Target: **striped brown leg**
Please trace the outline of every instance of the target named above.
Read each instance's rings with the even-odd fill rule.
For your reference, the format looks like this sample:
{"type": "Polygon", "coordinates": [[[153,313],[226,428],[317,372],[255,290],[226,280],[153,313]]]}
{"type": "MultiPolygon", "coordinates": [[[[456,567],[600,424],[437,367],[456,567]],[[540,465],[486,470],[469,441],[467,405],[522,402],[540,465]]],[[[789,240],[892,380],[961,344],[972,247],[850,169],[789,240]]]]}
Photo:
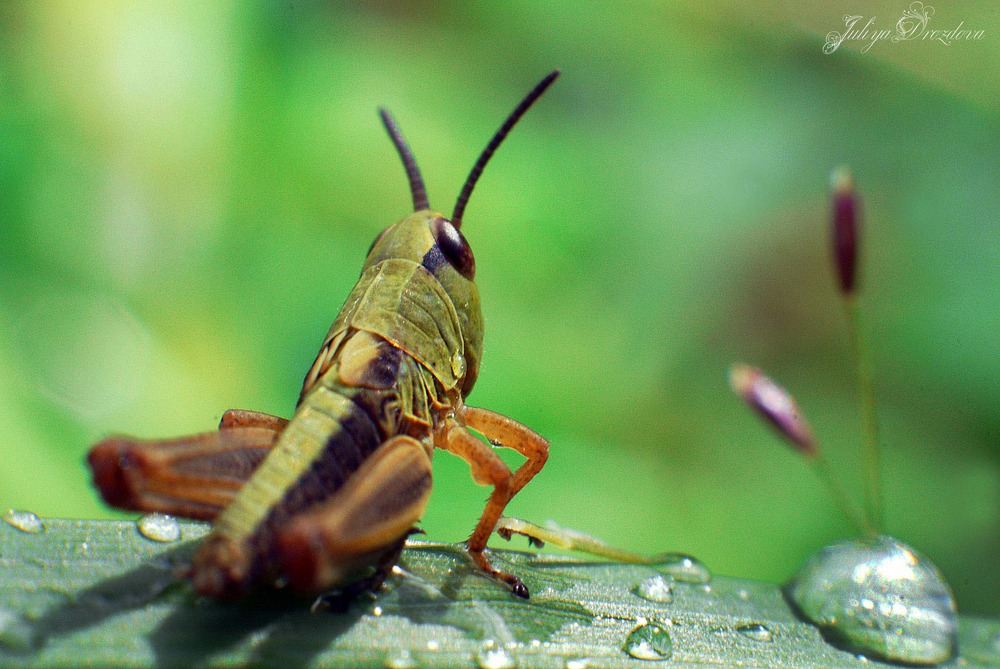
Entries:
{"type": "Polygon", "coordinates": [[[92,447],[87,459],[93,473],[95,485],[109,504],[118,508],[148,512],[158,512],[194,519],[211,520],[226,507],[275,444],[288,421],[277,417],[248,411],[229,411],[223,417],[219,431],[167,440],[142,440],[120,436],[110,437],[92,447]]]}
{"type": "Polygon", "coordinates": [[[290,520],[276,535],[274,547],[283,574],[294,589],[306,593],[313,593],[348,583],[357,571],[375,563],[379,565],[374,579],[366,579],[361,588],[375,587],[391,570],[406,538],[413,532],[414,525],[422,517],[431,493],[431,462],[423,445],[409,436],[397,435],[383,444],[367,458],[355,474],[329,499],[290,520]]]}

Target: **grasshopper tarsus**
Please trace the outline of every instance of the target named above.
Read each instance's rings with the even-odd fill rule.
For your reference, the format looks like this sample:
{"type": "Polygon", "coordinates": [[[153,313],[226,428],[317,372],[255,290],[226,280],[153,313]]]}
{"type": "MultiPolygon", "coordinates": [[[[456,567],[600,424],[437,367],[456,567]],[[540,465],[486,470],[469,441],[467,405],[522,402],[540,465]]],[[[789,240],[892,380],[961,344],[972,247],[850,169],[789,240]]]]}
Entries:
{"type": "MultiPolygon", "coordinates": [[[[507,541],[511,541],[515,534],[523,534],[520,532],[515,531],[511,528],[507,527],[498,527],[495,531],[496,534],[507,541]]],[[[543,548],[545,545],[545,541],[537,537],[524,534],[530,547],[543,548]]]]}

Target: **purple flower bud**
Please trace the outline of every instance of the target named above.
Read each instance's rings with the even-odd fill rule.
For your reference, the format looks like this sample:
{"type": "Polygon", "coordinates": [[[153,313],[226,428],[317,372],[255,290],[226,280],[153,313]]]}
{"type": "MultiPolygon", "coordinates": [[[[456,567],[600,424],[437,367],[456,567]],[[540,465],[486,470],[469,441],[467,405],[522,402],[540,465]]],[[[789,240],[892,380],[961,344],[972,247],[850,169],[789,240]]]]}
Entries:
{"type": "Polygon", "coordinates": [[[734,365],[730,372],[730,384],[734,392],[740,396],[747,404],[767,421],[787,440],[797,452],[808,458],[816,456],[818,452],[811,428],[801,415],[792,396],[766,376],[759,369],[743,364],[734,365]]]}
{"type": "Polygon", "coordinates": [[[854,190],[853,177],[848,169],[841,167],[834,171],[831,177],[831,213],[834,261],[841,291],[846,295],[852,295],[856,287],[856,270],[858,258],[859,231],[862,211],[861,199],[854,190]]]}

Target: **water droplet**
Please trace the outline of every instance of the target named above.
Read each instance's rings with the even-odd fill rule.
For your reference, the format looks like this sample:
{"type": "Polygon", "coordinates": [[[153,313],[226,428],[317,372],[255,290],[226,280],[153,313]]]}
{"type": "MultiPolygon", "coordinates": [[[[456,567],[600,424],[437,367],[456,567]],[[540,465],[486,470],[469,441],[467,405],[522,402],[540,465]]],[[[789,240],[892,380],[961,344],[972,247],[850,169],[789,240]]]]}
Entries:
{"type": "Polygon", "coordinates": [[[31,628],[27,621],[19,613],[6,608],[0,607],[0,647],[15,651],[25,651],[32,647],[33,636],[31,628]]]}
{"type": "Polygon", "coordinates": [[[760,623],[750,623],[737,627],[737,631],[744,636],[758,642],[771,642],[774,638],[772,631],[767,627],[760,623]]]}
{"type": "Polygon", "coordinates": [[[137,526],[141,534],[147,538],[156,541],[167,543],[177,541],[180,537],[181,528],[177,519],[169,515],[157,513],[152,513],[143,516],[137,522],[137,526]]]}
{"type": "Polygon", "coordinates": [[[492,642],[487,642],[480,650],[477,654],[477,664],[482,669],[512,669],[517,665],[512,657],[502,646],[495,646],[492,642]]]}
{"type": "Polygon", "coordinates": [[[643,622],[633,629],[626,638],[623,648],[629,655],[637,659],[648,660],[666,660],[672,655],[672,642],[669,634],[665,628],[656,622],[643,622]]]}
{"type": "Polygon", "coordinates": [[[379,617],[383,615],[383,610],[381,606],[376,605],[373,609],[372,613],[375,617],[379,617]]]}
{"type": "Polygon", "coordinates": [[[10,525],[18,529],[28,533],[39,533],[43,531],[44,527],[40,518],[34,513],[26,511],[21,511],[13,509],[9,509],[3,516],[3,520],[10,525]]]}
{"type": "Polygon", "coordinates": [[[433,639],[426,642],[426,646],[428,650],[432,651],[436,651],[439,649],[440,645],[438,641],[433,639]]]}
{"type": "Polygon", "coordinates": [[[681,582],[700,584],[708,582],[711,577],[709,570],[697,559],[687,555],[670,553],[654,558],[655,568],[681,582]]]}
{"type": "Polygon", "coordinates": [[[566,658],[564,661],[564,669],[589,669],[590,665],[589,662],[589,658],[583,657],[585,658],[566,658]]]}
{"type": "Polygon", "coordinates": [[[874,539],[849,540],[828,546],[809,559],[784,590],[786,595],[805,618],[825,631],[826,638],[839,647],[873,658],[913,664],[937,664],[954,656],[957,639],[957,616],[952,592],[938,570],[928,559],[892,537],[881,536],[874,539]]]}
{"type": "Polygon", "coordinates": [[[452,357],[452,370],[456,377],[461,378],[466,373],[466,362],[465,358],[461,352],[455,352],[452,357]]]}
{"type": "Polygon", "coordinates": [[[406,649],[402,649],[386,659],[386,665],[387,669],[416,669],[419,665],[410,651],[406,649]]]}
{"type": "Polygon", "coordinates": [[[635,594],[649,601],[659,603],[670,603],[673,599],[674,578],[670,576],[655,575],[642,581],[634,590],[635,594]]]}

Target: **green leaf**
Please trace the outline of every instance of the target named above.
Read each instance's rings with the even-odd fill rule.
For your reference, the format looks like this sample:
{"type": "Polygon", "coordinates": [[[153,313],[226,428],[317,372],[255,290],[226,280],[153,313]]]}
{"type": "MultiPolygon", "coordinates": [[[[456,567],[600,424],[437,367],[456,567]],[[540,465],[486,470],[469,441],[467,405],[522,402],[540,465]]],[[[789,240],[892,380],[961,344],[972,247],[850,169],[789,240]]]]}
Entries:
{"type": "MultiPolygon", "coordinates": [[[[675,583],[671,594],[642,598],[639,584],[660,574],[650,566],[587,562],[565,556],[494,550],[492,559],[521,576],[532,590],[530,601],[519,600],[499,585],[475,574],[460,546],[412,541],[401,557],[402,573],[394,574],[377,598],[360,597],[339,613],[322,606],[311,612],[309,602],[266,593],[240,603],[218,603],[195,597],[187,584],[175,578],[208,528],[203,524],[183,522],[178,542],[161,543],[145,538],[132,522],[45,520],[41,532],[29,533],[0,522],[0,666],[266,666],[299,667],[311,666],[650,667],[652,663],[626,653],[626,638],[644,622],[655,624],[636,633],[647,641],[635,654],[668,658],[668,666],[783,667],[861,667],[862,661],[825,643],[817,629],[795,618],[775,585],[717,576],[707,584],[675,583]],[[739,627],[758,624],[770,632],[770,641],[759,626],[741,634],[739,627]]],[[[1000,667],[1000,620],[961,620],[960,657],[948,666],[1000,667]]]]}

